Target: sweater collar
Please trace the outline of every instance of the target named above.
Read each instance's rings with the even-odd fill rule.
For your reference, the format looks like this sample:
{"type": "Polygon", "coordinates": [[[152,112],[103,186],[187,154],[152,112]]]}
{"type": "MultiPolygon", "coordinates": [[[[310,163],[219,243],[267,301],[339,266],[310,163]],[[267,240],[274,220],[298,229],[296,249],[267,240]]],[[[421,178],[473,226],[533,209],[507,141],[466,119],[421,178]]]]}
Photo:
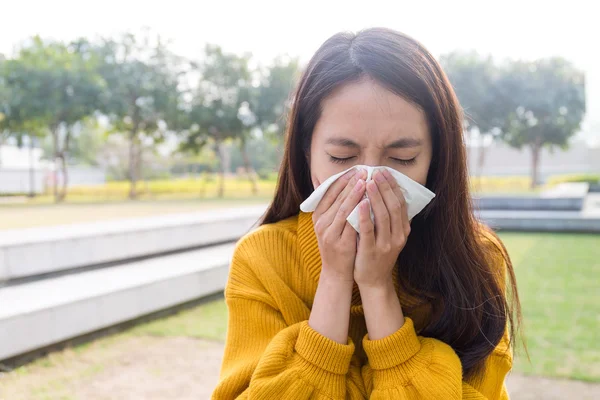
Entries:
{"type": "MultiPolygon", "coordinates": [[[[316,286],[319,280],[322,264],[315,231],[312,219],[312,213],[307,213],[300,211],[298,218],[298,224],[297,233],[299,247],[303,264],[316,286]]],[[[393,283],[402,305],[409,306],[420,304],[420,300],[401,293],[398,282],[398,268],[394,268],[392,272],[393,283]]],[[[362,304],[358,287],[355,282],[352,293],[351,308],[352,314],[363,314],[362,304]]]]}

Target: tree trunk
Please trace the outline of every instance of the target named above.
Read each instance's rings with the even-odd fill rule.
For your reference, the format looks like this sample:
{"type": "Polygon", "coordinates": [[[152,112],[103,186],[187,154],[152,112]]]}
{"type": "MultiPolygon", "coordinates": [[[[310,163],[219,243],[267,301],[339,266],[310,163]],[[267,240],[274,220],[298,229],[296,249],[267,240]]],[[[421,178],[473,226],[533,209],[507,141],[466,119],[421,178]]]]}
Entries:
{"type": "MultiPolygon", "coordinates": [[[[142,191],[142,195],[148,192],[148,186],[143,173],[143,145],[139,142],[137,143],[136,162],[136,177],[143,185],[142,191]]],[[[136,191],[136,195],[139,196],[140,193],[136,191]]]]}
{"type": "Polygon", "coordinates": [[[224,145],[222,141],[218,141],[216,145],[216,152],[219,159],[219,179],[217,196],[220,198],[224,197],[224,188],[225,172],[226,168],[225,163],[224,145]]]}
{"type": "Polygon", "coordinates": [[[56,203],[60,202],[58,188],[59,166],[58,164],[60,149],[59,151],[58,129],[57,125],[52,131],[53,141],[54,165],[53,188],[53,195],[56,203]]]}
{"type": "Polygon", "coordinates": [[[136,199],[137,195],[136,186],[137,181],[136,154],[136,133],[133,128],[130,133],[129,154],[129,177],[130,183],[129,198],[132,200],[136,199]]]}
{"type": "Polygon", "coordinates": [[[36,195],[35,186],[35,178],[34,157],[33,152],[34,148],[34,144],[33,137],[30,137],[29,148],[29,178],[30,182],[29,189],[29,197],[33,199],[36,195]]]}
{"type": "Polygon", "coordinates": [[[532,154],[532,158],[531,181],[531,189],[535,189],[537,187],[538,179],[538,171],[540,155],[541,147],[541,138],[536,136],[535,142],[531,146],[532,154]]]}
{"type": "Polygon", "coordinates": [[[61,173],[63,178],[62,183],[62,189],[59,195],[59,201],[61,202],[65,200],[67,194],[68,186],[68,181],[67,158],[68,152],[70,145],[70,131],[69,128],[66,132],[64,143],[62,149],[60,153],[61,157],[61,173]]]}
{"type": "Polygon", "coordinates": [[[481,184],[481,178],[484,165],[485,161],[486,149],[483,142],[483,136],[480,136],[480,143],[478,156],[477,163],[477,170],[476,174],[480,184],[481,184]]]}
{"type": "Polygon", "coordinates": [[[240,142],[240,149],[243,160],[245,171],[249,180],[251,184],[252,194],[256,196],[258,193],[258,186],[255,177],[254,171],[251,164],[248,152],[247,151],[246,141],[242,139],[240,142]]]}
{"type": "Polygon", "coordinates": [[[61,161],[61,165],[62,183],[62,189],[58,196],[58,202],[61,202],[65,200],[67,194],[68,180],[68,175],[67,166],[66,155],[64,151],[62,151],[60,157],[61,161]]]}

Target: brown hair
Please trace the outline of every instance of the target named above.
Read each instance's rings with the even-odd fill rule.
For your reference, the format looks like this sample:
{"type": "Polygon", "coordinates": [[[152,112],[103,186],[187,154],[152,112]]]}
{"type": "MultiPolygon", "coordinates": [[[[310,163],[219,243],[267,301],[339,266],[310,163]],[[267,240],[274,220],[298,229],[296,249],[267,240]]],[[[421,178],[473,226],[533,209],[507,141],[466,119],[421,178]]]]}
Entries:
{"type": "Polygon", "coordinates": [[[436,195],[434,200],[412,220],[409,238],[399,257],[399,282],[404,289],[433,303],[436,316],[420,334],[441,340],[451,346],[460,358],[465,378],[474,377],[483,371],[484,361],[501,339],[508,323],[512,339],[520,317],[520,308],[513,269],[506,252],[502,249],[510,282],[510,296],[506,294],[503,279],[498,280],[498,266],[491,263],[493,248],[481,245],[482,228],[474,217],[469,194],[465,147],[463,142],[462,111],[449,81],[436,60],[420,43],[407,36],[389,29],[373,28],[355,34],[339,33],[327,40],[311,59],[297,87],[288,121],[285,148],[274,199],[262,219],[262,224],[273,223],[299,213],[299,206],[314,190],[310,177],[308,157],[313,130],[321,112],[321,103],[334,89],[367,76],[424,110],[432,137],[433,155],[426,184],[436,195]]]}

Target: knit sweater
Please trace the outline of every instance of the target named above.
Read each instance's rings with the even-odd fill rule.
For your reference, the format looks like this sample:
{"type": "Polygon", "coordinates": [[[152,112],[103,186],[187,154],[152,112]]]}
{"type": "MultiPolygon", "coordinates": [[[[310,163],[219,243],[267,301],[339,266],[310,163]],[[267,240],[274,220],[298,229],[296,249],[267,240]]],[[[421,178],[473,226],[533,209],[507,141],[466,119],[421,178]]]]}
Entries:
{"type": "MultiPolygon", "coordinates": [[[[430,305],[403,293],[393,279],[405,316],[405,324],[390,336],[377,340],[369,340],[358,288],[355,283],[352,296],[348,344],[341,344],[322,335],[309,326],[308,322],[321,271],[321,260],[311,214],[301,213],[273,224],[262,225],[239,240],[235,249],[225,290],[225,299],[229,311],[227,336],[219,383],[212,396],[212,400],[231,399],[486,399],[509,399],[503,381],[513,364],[507,333],[487,360],[484,376],[469,382],[463,381],[461,362],[452,348],[444,342],[417,334],[427,325],[431,312],[430,305]]],[[[494,247],[499,272],[505,268],[499,243],[490,235],[483,238],[483,245],[494,247]]]]}

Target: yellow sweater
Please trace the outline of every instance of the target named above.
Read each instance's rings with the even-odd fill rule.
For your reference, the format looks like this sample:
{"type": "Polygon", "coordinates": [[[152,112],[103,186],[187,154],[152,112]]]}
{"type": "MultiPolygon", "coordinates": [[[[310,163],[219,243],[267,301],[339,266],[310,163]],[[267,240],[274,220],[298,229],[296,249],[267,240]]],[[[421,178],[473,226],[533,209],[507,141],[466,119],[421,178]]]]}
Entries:
{"type": "MultiPolygon", "coordinates": [[[[431,312],[430,306],[407,296],[396,289],[405,314],[405,324],[396,332],[383,339],[369,340],[357,285],[353,290],[348,344],[340,344],[318,333],[307,325],[320,274],[321,260],[310,212],[300,214],[274,224],[264,225],[243,237],[236,246],[225,291],[225,297],[229,312],[228,329],[220,381],[212,396],[212,400],[231,399],[448,399],[508,399],[503,380],[511,368],[512,358],[506,335],[486,362],[486,375],[475,382],[463,382],[460,359],[450,346],[438,340],[419,336],[418,332],[426,325],[431,312]]],[[[503,259],[498,248],[498,269],[503,270],[503,259]]],[[[485,245],[497,246],[493,238],[484,238],[485,245]]]]}

